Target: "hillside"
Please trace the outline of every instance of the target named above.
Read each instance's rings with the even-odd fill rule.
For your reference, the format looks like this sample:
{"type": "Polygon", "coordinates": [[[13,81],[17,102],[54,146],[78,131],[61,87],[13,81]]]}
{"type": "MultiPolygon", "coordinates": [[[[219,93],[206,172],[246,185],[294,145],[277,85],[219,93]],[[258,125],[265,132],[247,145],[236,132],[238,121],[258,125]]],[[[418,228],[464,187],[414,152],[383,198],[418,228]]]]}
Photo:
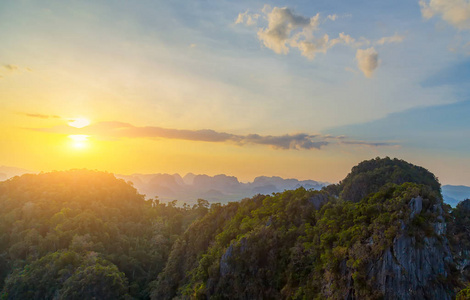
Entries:
{"type": "Polygon", "coordinates": [[[0,183],[0,277],[1,299],[82,299],[94,297],[101,299],[118,299],[130,296],[143,299],[147,298],[149,292],[148,285],[158,274],[164,266],[173,242],[193,219],[205,213],[206,205],[182,209],[146,200],[131,186],[111,174],[84,170],[74,170],[65,172],[57,172],[34,175],[29,174],[14,178],[0,183]]]}
{"type": "MultiPolygon", "coordinates": [[[[290,299],[451,299],[469,294],[470,265],[468,258],[470,251],[470,200],[461,202],[455,209],[443,204],[439,183],[433,174],[422,168],[397,159],[379,158],[360,163],[339,183],[319,190],[300,188],[267,195],[259,195],[223,205],[200,200],[193,206],[176,207],[174,203],[162,204],[157,199],[145,200],[134,187],[108,173],[81,170],[23,175],[0,183],[0,299],[290,299]]],[[[196,181],[211,188],[212,178],[199,178],[194,175],[180,180],[196,181]]],[[[259,178],[264,184],[272,179],[259,178]]],[[[166,175],[165,180],[172,184],[173,180],[166,175]]]]}
{"type": "Polygon", "coordinates": [[[458,264],[454,260],[461,249],[455,247],[464,240],[468,240],[468,233],[464,232],[460,236],[462,240],[449,242],[446,232],[446,222],[457,232],[461,232],[462,227],[455,227],[450,208],[442,203],[438,180],[425,169],[402,161],[385,158],[362,162],[338,185],[330,186],[321,191],[309,191],[302,188],[269,196],[260,196],[219,208],[193,224],[177,242],[173,248],[166,266],[155,283],[151,299],[195,298],[200,299],[318,299],[452,299],[468,280],[465,264],[458,264]]]}

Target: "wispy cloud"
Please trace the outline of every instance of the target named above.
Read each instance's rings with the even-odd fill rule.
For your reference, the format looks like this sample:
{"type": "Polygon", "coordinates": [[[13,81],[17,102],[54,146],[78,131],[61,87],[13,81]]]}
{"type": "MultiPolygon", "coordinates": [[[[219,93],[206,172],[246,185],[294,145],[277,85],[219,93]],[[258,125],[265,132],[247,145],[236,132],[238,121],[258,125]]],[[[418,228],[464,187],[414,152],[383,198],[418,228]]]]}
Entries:
{"type": "Polygon", "coordinates": [[[24,68],[20,68],[20,67],[14,64],[2,64],[4,65],[0,65],[0,73],[0,79],[4,78],[7,76],[8,76],[12,75],[16,73],[20,73],[25,70],[29,72],[32,72],[32,69],[28,67],[24,68]]]}
{"type": "Polygon", "coordinates": [[[392,143],[386,142],[375,142],[357,141],[342,141],[341,144],[354,145],[368,146],[372,147],[389,146],[395,146],[397,145],[392,143]]]}
{"type": "Polygon", "coordinates": [[[328,19],[332,21],[335,21],[338,17],[338,15],[334,14],[332,15],[328,15],[327,18],[328,19]]]}
{"type": "Polygon", "coordinates": [[[405,36],[395,33],[393,36],[385,37],[383,37],[376,42],[377,45],[383,45],[391,43],[402,43],[405,38],[405,36]]]}
{"type": "MultiPolygon", "coordinates": [[[[83,128],[74,128],[65,125],[57,126],[50,128],[43,128],[31,129],[37,131],[64,134],[81,134],[93,136],[97,138],[106,139],[133,138],[162,138],[194,141],[224,143],[223,142],[236,144],[241,146],[250,144],[270,146],[275,149],[296,150],[303,150],[320,149],[331,144],[341,143],[355,145],[366,145],[367,142],[347,140],[345,136],[336,136],[304,133],[277,135],[265,135],[253,134],[241,135],[215,131],[210,129],[196,130],[175,129],[150,126],[139,127],[128,123],[113,121],[111,122],[101,122],[93,124],[83,128]]],[[[369,143],[375,146],[389,146],[392,144],[384,143],[369,143]]]]}
{"type": "Polygon", "coordinates": [[[48,119],[53,118],[58,119],[62,117],[55,115],[49,115],[33,113],[18,113],[20,114],[29,117],[35,118],[48,119]]]}
{"type": "Polygon", "coordinates": [[[16,65],[10,64],[6,64],[2,67],[8,71],[12,72],[19,71],[19,67],[16,65]]]}
{"type": "Polygon", "coordinates": [[[239,14],[236,20],[235,19],[235,24],[245,24],[249,26],[253,26],[256,25],[258,20],[260,16],[260,14],[250,14],[248,10],[247,10],[244,12],[239,14]]]}

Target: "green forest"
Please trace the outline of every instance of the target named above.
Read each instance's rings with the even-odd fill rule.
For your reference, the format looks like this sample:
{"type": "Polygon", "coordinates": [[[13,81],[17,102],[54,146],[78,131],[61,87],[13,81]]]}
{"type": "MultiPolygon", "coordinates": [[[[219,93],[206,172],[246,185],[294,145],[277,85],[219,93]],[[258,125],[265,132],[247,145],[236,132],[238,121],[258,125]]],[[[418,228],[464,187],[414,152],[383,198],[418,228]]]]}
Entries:
{"type": "Polygon", "coordinates": [[[454,209],[443,203],[438,179],[427,170],[404,161],[386,157],[360,162],[340,183],[328,186],[319,191],[301,188],[268,195],[260,195],[223,205],[199,199],[196,205],[181,205],[176,201],[161,204],[158,198],[146,199],[131,185],[109,173],[81,170],[22,175],[0,183],[0,299],[470,299],[470,288],[466,288],[470,279],[470,200],[463,201],[454,209]]]}

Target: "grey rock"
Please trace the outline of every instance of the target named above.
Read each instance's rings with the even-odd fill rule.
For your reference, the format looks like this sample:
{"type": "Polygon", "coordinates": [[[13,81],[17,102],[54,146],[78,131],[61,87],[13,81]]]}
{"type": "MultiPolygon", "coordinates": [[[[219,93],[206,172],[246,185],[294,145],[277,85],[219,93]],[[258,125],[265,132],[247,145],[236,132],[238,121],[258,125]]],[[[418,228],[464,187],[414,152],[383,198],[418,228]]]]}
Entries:
{"type": "Polygon", "coordinates": [[[233,244],[230,244],[230,245],[222,256],[220,261],[219,268],[219,269],[221,276],[225,276],[230,273],[230,266],[228,262],[228,260],[232,257],[233,253],[233,244]]]}
{"type": "MultiPolygon", "coordinates": [[[[385,250],[380,259],[371,263],[368,277],[383,294],[385,299],[400,299],[404,300],[419,299],[430,299],[443,300],[452,299],[452,296],[447,286],[440,280],[448,277],[448,263],[453,261],[449,246],[449,242],[445,236],[446,228],[445,222],[437,222],[433,224],[437,236],[424,237],[422,241],[418,242],[415,237],[406,235],[407,224],[401,231],[401,232],[394,240],[392,246],[385,250]]],[[[414,216],[422,211],[422,198],[418,197],[410,200],[411,215],[414,216]]],[[[434,207],[442,215],[442,209],[434,207]]]]}
{"type": "Polygon", "coordinates": [[[411,218],[415,218],[413,217],[421,213],[422,209],[422,204],[423,200],[422,197],[418,196],[418,197],[411,199],[409,205],[411,210],[410,217],[411,218]]]}

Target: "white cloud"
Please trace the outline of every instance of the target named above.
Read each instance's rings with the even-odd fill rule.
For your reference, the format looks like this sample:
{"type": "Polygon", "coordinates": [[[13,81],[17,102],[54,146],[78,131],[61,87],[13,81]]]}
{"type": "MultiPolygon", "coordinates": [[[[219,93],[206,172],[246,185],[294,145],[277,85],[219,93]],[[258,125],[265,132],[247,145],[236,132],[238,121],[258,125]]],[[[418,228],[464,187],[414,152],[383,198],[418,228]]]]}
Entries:
{"type": "MultiPolygon", "coordinates": [[[[262,11],[265,17],[268,22],[267,27],[262,27],[258,29],[258,39],[263,42],[263,45],[278,54],[285,54],[289,53],[290,49],[297,48],[301,54],[311,60],[315,58],[316,53],[326,53],[329,49],[338,44],[346,45],[355,48],[366,46],[370,45],[370,41],[362,37],[358,40],[343,32],[339,33],[337,38],[330,39],[329,34],[324,34],[320,37],[315,36],[314,33],[319,30],[320,20],[319,12],[312,17],[308,17],[297,14],[287,7],[280,8],[278,7],[271,8],[269,5],[265,5],[262,11]]],[[[239,14],[235,23],[241,23],[248,24],[250,14],[247,11],[239,14]]],[[[335,20],[339,17],[335,14],[333,15],[328,15],[326,19],[335,20]]]]}
{"type": "MultiPolygon", "coordinates": [[[[320,37],[316,37],[313,33],[319,29],[320,17],[318,13],[312,17],[307,17],[296,14],[287,7],[282,8],[266,6],[262,9],[268,21],[268,27],[258,29],[258,36],[265,46],[278,54],[287,54],[290,48],[297,48],[301,54],[311,60],[315,58],[316,53],[326,53],[328,49],[338,44],[344,44],[352,46],[356,46],[356,42],[354,38],[341,32],[337,38],[332,39],[326,34],[320,37]]],[[[328,18],[333,20],[338,17],[335,15],[329,15],[328,18]]]]}
{"type": "MultiPolygon", "coordinates": [[[[278,54],[287,54],[289,51],[288,44],[294,47],[293,45],[301,45],[302,39],[305,41],[313,38],[313,32],[317,29],[319,22],[319,14],[316,15],[310,18],[295,14],[287,7],[280,8],[275,6],[269,13],[269,8],[265,7],[262,11],[265,11],[268,22],[268,27],[259,29],[258,36],[265,46],[278,54]],[[301,31],[293,35],[293,31],[302,29],[301,31]]],[[[312,41],[308,41],[307,42],[312,43],[312,41]]]]}
{"type": "Polygon", "coordinates": [[[249,26],[253,26],[257,24],[257,21],[260,16],[259,14],[250,14],[248,10],[243,13],[239,13],[239,14],[236,20],[235,19],[235,24],[245,24],[249,26]]]}
{"type": "Polygon", "coordinates": [[[400,35],[396,34],[395,35],[387,37],[383,37],[376,42],[377,45],[382,45],[392,43],[400,43],[404,40],[405,36],[400,35]]]}
{"type": "Polygon", "coordinates": [[[306,40],[297,40],[295,39],[291,40],[290,45],[297,48],[301,51],[301,54],[309,59],[313,60],[315,56],[315,54],[319,52],[324,53],[331,47],[331,43],[329,41],[329,37],[326,33],[322,38],[317,39],[308,41],[306,40]]]}
{"type": "Polygon", "coordinates": [[[344,34],[344,32],[340,33],[339,34],[339,39],[343,41],[347,44],[350,45],[348,44],[353,44],[355,43],[355,39],[350,36],[351,35],[344,34]]]}
{"type": "Polygon", "coordinates": [[[357,59],[359,69],[361,70],[366,77],[371,78],[373,74],[373,73],[377,68],[379,64],[378,58],[378,54],[375,49],[372,47],[364,50],[362,49],[358,49],[356,53],[356,61],[357,59]]]}
{"type": "Polygon", "coordinates": [[[420,0],[419,3],[421,10],[422,16],[428,20],[436,15],[440,15],[442,19],[458,29],[465,29],[470,30],[470,0],[431,0],[428,2],[425,0],[420,0]]]}
{"type": "Polygon", "coordinates": [[[329,15],[328,14],[327,19],[334,21],[339,17],[335,14],[331,15],[329,15]]]}
{"type": "MultiPolygon", "coordinates": [[[[340,44],[357,50],[356,57],[359,68],[367,78],[371,78],[373,73],[379,64],[377,51],[373,48],[369,48],[364,50],[360,49],[368,47],[372,44],[379,45],[383,45],[391,43],[400,43],[405,37],[397,34],[388,37],[384,37],[373,43],[366,38],[362,37],[356,39],[341,31],[336,38],[332,38],[327,34],[318,35],[319,28],[321,21],[319,13],[311,17],[307,17],[296,13],[288,7],[272,7],[266,4],[262,10],[263,19],[257,14],[251,14],[247,11],[240,13],[235,21],[236,24],[240,24],[253,25],[252,20],[267,21],[267,25],[263,26],[258,26],[258,37],[265,47],[273,51],[278,54],[288,54],[291,49],[296,49],[300,51],[301,55],[311,60],[314,59],[317,53],[327,53],[330,48],[340,44]]],[[[325,18],[333,21],[339,18],[336,14],[330,15],[325,18]]]]}

